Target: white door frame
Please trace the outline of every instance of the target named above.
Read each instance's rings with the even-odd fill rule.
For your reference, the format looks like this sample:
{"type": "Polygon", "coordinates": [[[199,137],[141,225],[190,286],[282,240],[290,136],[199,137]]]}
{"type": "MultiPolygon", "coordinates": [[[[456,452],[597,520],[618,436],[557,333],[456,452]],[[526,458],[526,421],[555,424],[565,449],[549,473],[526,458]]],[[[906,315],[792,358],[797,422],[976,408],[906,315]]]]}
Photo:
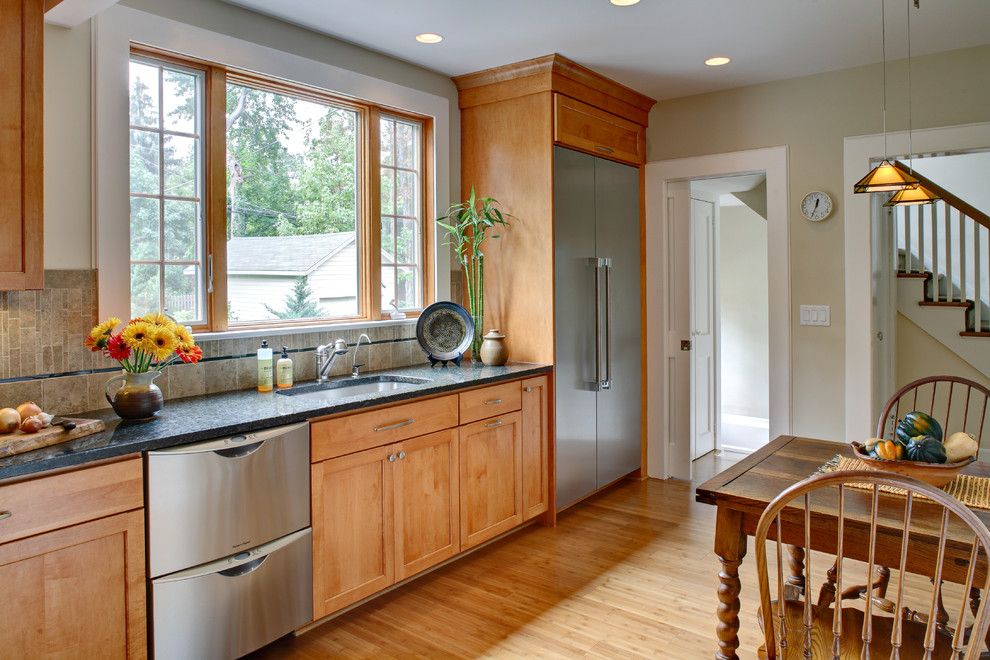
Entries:
{"type": "MultiPolygon", "coordinates": [[[[791,402],[791,358],[788,146],[780,146],[750,150],[653,162],[646,164],[646,258],[647,324],[648,366],[647,385],[650,395],[647,407],[648,449],[648,475],[657,478],[690,478],[690,461],[685,465],[672,465],[669,402],[670,363],[679,349],[667,338],[670,268],[672,261],[668,258],[670,221],[667,200],[667,182],[766,172],[767,178],[768,265],[769,287],[769,341],[771,347],[769,381],[771,438],[790,432],[792,419],[791,402]]],[[[684,462],[677,451],[679,464],[684,462]]]]}
{"type": "MultiPolygon", "coordinates": [[[[848,137],[844,139],[844,194],[845,349],[845,436],[850,439],[870,437],[875,430],[876,413],[873,409],[874,392],[873,351],[877,349],[873,324],[873,268],[871,232],[871,194],[854,194],[853,186],[869,169],[871,160],[884,157],[884,138],[882,134],[848,137]]],[[[944,151],[958,151],[990,147],[990,123],[978,123],[912,131],[914,153],[928,153],[944,151]]],[[[887,133],[888,154],[906,154],[910,152],[908,132],[887,133]]],[[[893,348],[891,342],[884,342],[884,349],[893,348]]]]}

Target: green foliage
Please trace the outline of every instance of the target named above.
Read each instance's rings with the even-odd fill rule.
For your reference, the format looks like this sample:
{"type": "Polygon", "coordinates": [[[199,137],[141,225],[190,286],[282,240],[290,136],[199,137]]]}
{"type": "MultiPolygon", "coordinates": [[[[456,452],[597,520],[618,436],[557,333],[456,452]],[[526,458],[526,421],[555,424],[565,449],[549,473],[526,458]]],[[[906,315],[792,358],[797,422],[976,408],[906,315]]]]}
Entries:
{"type": "Polygon", "coordinates": [[[498,201],[490,197],[477,198],[473,186],[468,201],[450,205],[446,215],[439,218],[435,222],[448,233],[445,243],[453,247],[456,255],[464,270],[469,298],[469,310],[474,320],[475,328],[475,336],[472,342],[472,356],[478,356],[483,335],[484,303],[484,253],[482,248],[486,240],[501,238],[499,233],[489,233],[509,226],[505,218],[512,216],[502,212],[498,201]]]}
{"type": "Polygon", "coordinates": [[[292,291],[285,297],[285,310],[276,310],[265,304],[266,310],[277,318],[282,319],[295,319],[318,318],[321,313],[318,303],[310,299],[312,292],[305,277],[300,277],[296,281],[292,291]]]}

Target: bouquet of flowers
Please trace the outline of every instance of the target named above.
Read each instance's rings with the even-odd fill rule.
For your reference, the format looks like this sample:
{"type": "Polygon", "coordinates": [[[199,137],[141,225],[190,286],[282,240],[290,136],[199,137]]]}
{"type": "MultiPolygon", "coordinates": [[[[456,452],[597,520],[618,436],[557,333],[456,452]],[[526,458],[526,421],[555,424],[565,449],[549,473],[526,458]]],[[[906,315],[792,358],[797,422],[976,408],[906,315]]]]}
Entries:
{"type": "Polygon", "coordinates": [[[142,317],[129,320],[119,331],[114,332],[122,322],[119,318],[111,317],[94,327],[83,343],[94,352],[101,352],[120,363],[125,372],[144,373],[154,369],[160,371],[174,362],[197,363],[203,357],[202,349],[196,346],[189,328],[178,323],[164,314],[152,313],[142,317]]]}

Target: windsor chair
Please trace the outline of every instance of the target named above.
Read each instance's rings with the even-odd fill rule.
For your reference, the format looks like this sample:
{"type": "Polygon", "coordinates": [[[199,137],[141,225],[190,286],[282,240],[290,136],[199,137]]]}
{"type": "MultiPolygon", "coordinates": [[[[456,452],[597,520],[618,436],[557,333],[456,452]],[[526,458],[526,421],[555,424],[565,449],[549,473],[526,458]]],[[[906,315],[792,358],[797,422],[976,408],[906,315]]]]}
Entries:
{"type": "Polygon", "coordinates": [[[969,550],[963,594],[990,586],[987,559],[990,548],[990,531],[972,510],[942,491],[914,479],[900,475],[864,470],[816,475],[792,485],[771,501],[760,517],[754,534],[760,595],[760,624],[764,634],[763,657],[774,659],[797,658],[963,658],[970,660],[980,656],[990,623],[990,614],[984,601],[970,614],[968,599],[961,597],[952,634],[940,633],[936,613],[942,598],[943,570],[947,570],[946,545],[969,550]],[[846,546],[866,556],[866,577],[873,575],[878,544],[878,521],[882,519],[882,533],[889,533],[892,522],[900,522],[899,563],[893,603],[898,613],[905,605],[905,574],[916,556],[910,559],[909,540],[918,532],[917,525],[936,519],[936,541],[930,598],[926,599],[928,612],[924,622],[900,615],[886,616],[875,608],[873,599],[865,599],[862,610],[845,605],[841,597],[831,605],[813,604],[807,590],[798,601],[785,598],[786,574],[779,530],[797,527],[803,528],[805,557],[804,582],[812,585],[812,521],[816,516],[814,502],[835,514],[835,584],[840,594],[848,562],[844,553],[846,546]],[[767,551],[767,539],[775,540],[776,601],[772,597],[767,551]],[[898,499],[880,492],[882,485],[905,489],[906,495],[898,499]],[[868,491],[850,484],[867,484],[868,491]],[[866,542],[868,547],[851,547],[866,542]]]}

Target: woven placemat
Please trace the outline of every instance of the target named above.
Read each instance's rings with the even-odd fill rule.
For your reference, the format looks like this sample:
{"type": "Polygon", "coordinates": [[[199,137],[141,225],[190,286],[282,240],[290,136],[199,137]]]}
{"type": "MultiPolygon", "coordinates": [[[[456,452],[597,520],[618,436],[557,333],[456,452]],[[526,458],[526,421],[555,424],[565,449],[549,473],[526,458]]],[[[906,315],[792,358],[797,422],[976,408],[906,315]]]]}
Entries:
{"type": "MultiPolygon", "coordinates": [[[[990,510],[990,477],[963,474],[958,476],[941,489],[945,492],[969,507],[990,510]]],[[[868,465],[860,459],[850,458],[837,454],[820,467],[817,473],[828,473],[841,471],[871,469],[868,465]]],[[[882,492],[900,495],[906,495],[905,489],[887,486],[879,486],[882,492]]],[[[871,484],[848,484],[852,487],[864,489],[873,489],[871,484]]],[[[918,498],[929,499],[921,494],[916,494],[918,498]]]]}

